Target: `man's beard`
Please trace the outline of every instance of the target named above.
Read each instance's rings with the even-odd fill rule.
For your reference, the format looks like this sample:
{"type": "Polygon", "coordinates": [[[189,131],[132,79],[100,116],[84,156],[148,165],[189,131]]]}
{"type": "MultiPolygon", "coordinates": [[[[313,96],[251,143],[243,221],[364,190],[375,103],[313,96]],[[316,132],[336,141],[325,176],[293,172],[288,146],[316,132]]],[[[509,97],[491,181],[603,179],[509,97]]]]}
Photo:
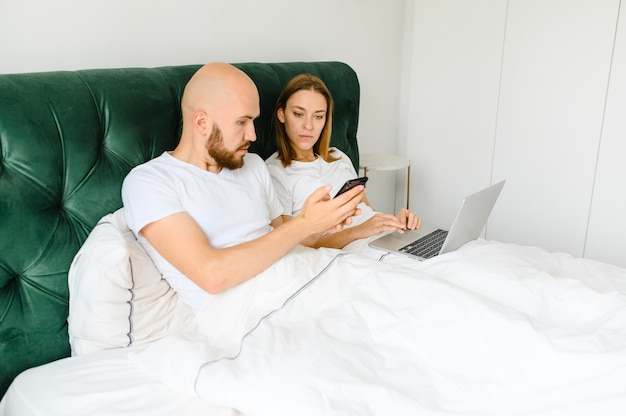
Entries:
{"type": "Polygon", "coordinates": [[[247,142],[234,151],[229,151],[223,147],[223,138],[221,131],[217,125],[214,125],[213,129],[208,139],[206,146],[208,153],[220,167],[232,170],[238,169],[242,167],[244,163],[244,158],[236,156],[236,152],[249,146],[247,142]]]}

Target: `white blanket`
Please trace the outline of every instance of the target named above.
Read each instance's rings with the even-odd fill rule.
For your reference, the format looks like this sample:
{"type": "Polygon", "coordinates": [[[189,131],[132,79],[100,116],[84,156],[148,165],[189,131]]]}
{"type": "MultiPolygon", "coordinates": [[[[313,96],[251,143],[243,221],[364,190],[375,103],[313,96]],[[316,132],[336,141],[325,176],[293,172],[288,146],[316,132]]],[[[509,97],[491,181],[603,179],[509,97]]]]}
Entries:
{"type": "Polygon", "coordinates": [[[210,299],[201,312],[195,329],[166,338],[134,355],[134,363],[154,377],[182,391],[195,393],[210,404],[237,409],[245,415],[601,415],[626,415],[626,270],[533,248],[477,240],[457,251],[423,263],[390,255],[379,261],[380,252],[360,246],[352,254],[329,249],[296,249],[277,264],[246,283],[210,299]]]}

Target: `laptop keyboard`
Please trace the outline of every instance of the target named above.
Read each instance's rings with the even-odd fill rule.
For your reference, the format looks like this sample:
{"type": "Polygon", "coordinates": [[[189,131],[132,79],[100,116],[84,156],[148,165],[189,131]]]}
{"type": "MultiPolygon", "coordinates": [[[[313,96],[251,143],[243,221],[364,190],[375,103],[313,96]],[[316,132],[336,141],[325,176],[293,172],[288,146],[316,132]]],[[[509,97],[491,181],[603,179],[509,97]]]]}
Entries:
{"type": "Polygon", "coordinates": [[[448,232],[440,229],[438,229],[416,240],[401,248],[400,251],[424,258],[430,258],[438,255],[448,232]]]}

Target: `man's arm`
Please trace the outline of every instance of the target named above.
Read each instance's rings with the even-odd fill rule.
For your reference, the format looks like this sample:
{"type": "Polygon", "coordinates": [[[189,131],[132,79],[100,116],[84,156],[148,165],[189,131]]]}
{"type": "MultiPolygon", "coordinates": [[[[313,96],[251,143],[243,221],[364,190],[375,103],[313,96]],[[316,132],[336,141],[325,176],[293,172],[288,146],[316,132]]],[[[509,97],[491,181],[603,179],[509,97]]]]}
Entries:
{"type": "Polygon", "coordinates": [[[213,248],[203,231],[189,214],[183,212],[174,214],[149,224],[142,228],[141,233],[164,258],[200,287],[210,293],[216,294],[250,279],[271,265],[302,241],[313,235],[324,232],[335,232],[342,229],[342,224],[354,214],[357,205],[364,197],[363,187],[360,186],[336,198],[328,199],[329,186],[318,188],[308,199],[299,215],[260,238],[231,247],[219,249],[213,248]]]}

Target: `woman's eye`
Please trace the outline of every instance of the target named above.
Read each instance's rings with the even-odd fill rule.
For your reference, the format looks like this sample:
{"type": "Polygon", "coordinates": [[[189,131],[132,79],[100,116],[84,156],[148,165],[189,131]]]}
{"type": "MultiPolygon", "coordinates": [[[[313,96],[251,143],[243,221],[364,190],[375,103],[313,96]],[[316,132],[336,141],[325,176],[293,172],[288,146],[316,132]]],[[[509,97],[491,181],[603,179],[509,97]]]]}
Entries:
{"type": "Polygon", "coordinates": [[[298,117],[302,117],[303,115],[302,113],[298,112],[294,112],[294,116],[298,117]]]}
{"type": "Polygon", "coordinates": [[[315,118],[318,120],[320,120],[324,119],[324,116],[322,115],[315,115],[315,118]]]}

